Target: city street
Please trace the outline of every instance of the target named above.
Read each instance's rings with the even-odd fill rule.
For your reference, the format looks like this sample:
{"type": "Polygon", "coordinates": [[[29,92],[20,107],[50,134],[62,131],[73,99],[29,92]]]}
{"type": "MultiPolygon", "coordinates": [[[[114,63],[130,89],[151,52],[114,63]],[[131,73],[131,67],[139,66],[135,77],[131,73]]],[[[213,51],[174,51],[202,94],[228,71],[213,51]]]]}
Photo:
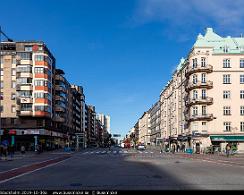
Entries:
{"type": "Polygon", "coordinates": [[[244,190],[244,155],[238,155],[228,158],[224,156],[216,155],[204,155],[172,154],[161,154],[155,150],[149,150],[139,151],[131,149],[130,150],[113,147],[110,152],[107,148],[101,148],[87,149],[76,153],[54,152],[43,153],[39,155],[32,155],[11,161],[0,161],[0,189],[6,190],[13,189],[38,189],[55,190],[64,189],[71,190],[75,189],[84,190],[198,190],[202,189],[221,190],[244,190]]]}

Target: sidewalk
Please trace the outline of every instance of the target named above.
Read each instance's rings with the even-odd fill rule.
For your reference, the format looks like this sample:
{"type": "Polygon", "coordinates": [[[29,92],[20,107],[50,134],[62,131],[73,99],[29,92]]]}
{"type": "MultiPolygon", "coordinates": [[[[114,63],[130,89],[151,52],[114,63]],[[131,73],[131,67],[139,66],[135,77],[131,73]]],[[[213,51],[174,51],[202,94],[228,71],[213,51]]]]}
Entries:
{"type": "Polygon", "coordinates": [[[49,151],[38,154],[33,151],[27,151],[23,156],[20,152],[16,152],[13,159],[11,160],[9,155],[7,158],[7,160],[0,160],[0,173],[3,172],[13,169],[31,164],[40,162],[48,160],[57,158],[63,156],[69,156],[76,152],[64,152],[64,150],[62,149],[57,150],[49,151]]]}

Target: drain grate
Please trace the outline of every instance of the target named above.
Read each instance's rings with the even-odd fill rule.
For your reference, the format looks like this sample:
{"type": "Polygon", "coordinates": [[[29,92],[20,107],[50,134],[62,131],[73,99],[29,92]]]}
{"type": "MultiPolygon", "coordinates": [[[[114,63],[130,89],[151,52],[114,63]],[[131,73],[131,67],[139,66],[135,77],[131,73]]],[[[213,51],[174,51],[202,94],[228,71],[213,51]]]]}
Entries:
{"type": "Polygon", "coordinates": [[[70,186],[74,187],[81,186],[83,185],[80,183],[71,183],[70,186]]]}

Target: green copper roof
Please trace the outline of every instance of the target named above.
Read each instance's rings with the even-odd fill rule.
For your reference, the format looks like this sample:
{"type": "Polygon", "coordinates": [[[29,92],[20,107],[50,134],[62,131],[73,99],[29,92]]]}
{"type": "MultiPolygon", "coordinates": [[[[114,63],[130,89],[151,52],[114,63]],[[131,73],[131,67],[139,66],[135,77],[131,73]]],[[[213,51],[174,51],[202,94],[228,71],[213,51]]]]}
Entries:
{"type": "Polygon", "coordinates": [[[185,61],[185,59],[183,58],[181,58],[180,62],[177,67],[177,71],[181,70],[185,61]]]}
{"type": "Polygon", "coordinates": [[[205,35],[206,36],[199,34],[195,43],[193,47],[212,47],[213,49],[213,53],[227,53],[234,54],[243,53],[244,55],[244,38],[242,37],[232,37],[228,36],[226,37],[222,37],[215,33],[212,28],[207,28],[205,35]]]}

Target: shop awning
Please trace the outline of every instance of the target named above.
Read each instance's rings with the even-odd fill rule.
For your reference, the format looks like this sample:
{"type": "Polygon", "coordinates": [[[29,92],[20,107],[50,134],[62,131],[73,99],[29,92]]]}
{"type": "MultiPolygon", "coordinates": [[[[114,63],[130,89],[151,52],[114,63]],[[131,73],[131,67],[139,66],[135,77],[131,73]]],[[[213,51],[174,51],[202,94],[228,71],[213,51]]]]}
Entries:
{"type": "Polygon", "coordinates": [[[214,136],[210,136],[210,139],[213,141],[243,141],[244,143],[244,135],[239,135],[241,136],[236,135],[232,136],[233,135],[212,135],[214,136]]]}

